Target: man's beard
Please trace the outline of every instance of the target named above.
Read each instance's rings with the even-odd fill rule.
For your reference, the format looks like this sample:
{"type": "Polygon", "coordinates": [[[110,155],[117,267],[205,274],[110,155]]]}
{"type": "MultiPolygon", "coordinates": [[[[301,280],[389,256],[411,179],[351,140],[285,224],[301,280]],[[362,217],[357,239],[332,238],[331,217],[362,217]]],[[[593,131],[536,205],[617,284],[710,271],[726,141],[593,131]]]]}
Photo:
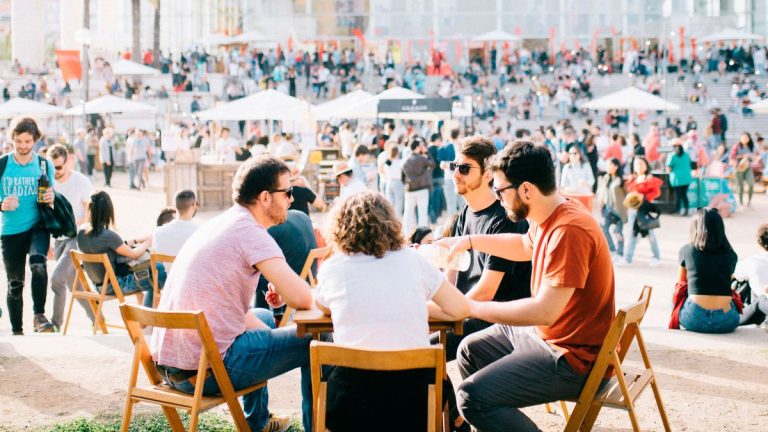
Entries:
{"type": "Polygon", "coordinates": [[[287,219],[287,210],[283,210],[277,203],[273,203],[268,210],[268,215],[270,219],[273,223],[277,225],[285,223],[287,219]]]}
{"type": "Polygon", "coordinates": [[[529,206],[520,199],[518,195],[515,195],[515,197],[511,204],[511,209],[507,208],[506,211],[508,216],[512,221],[517,222],[521,221],[527,218],[529,211],[529,206]]]}
{"type": "Polygon", "coordinates": [[[457,193],[462,196],[477,189],[482,186],[483,182],[482,176],[475,181],[477,182],[472,183],[468,183],[460,184],[455,182],[455,189],[457,193]]]}

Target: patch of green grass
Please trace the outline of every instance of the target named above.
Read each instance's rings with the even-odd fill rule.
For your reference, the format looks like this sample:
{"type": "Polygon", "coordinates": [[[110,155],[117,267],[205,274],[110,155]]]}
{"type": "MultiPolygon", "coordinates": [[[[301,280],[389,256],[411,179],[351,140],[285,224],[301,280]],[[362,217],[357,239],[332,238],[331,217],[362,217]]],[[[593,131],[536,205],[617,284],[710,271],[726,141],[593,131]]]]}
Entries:
{"type": "MultiPolygon", "coordinates": [[[[118,415],[102,415],[94,418],[87,418],[81,417],[51,426],[38,429],[39,432],[119,432],[122,418],[118,415]]],[[[162,412],[134,414],[130,426],[130,432],[170,432],[171,428],[162,412]]],[[[203,413],[198,422],[198,430],[206,432],[235,432],[236,430],[230,418],[221,414],[209,413],[203,413]]],[[[288,432],[302,432],[303,430],[300,419],[292,419],[292,426],[288,432]]],[[[179,413],[186,429],[188,427],[189,417],[186,413],[179,413]]]]}

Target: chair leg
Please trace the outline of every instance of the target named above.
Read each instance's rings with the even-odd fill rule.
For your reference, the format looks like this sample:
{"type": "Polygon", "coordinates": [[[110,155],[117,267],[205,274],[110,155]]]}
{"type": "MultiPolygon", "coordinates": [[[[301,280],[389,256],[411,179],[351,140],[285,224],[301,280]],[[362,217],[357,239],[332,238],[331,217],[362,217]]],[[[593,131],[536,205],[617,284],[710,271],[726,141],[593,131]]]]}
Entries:
{"type": "Polygon", "coordinates": [[[602,407],[602,405],[598,404],[593,404],[589,409],[580,427],[580,432],[586,432],[591,431],[602,407]]]}
{"type": "Polygon", "coordinates": [[[638,421],[636,415],[635,411],[634,406],[630,406],[629,408],[628,406],[628,415],[629,415],[632,426],[634,432],[640,432],[640,429],[638,421]]]}
{"type": "Polygon", "coordinates": [[[70,298],[64,325],[62,330],[62,334],[64,337],[67,333],[73,307],[73,304],[76,300],[73,292],[70,298]]]}
{"type": "Polygon", "coordinates": [[[189,427],[188,431],[191,432],[195,432],[197,431],[198,423],[198,419],[200,411],[198,406],[196,409],[192,409],[190,415],[189,427]]]}
{"type": "Polygon", "coordinates": [[[133,402],[129,394],[126,399],[120,430],[120,432],[128,432],[131,420],[132,410],[133,406],[133,402]]]}
{"type": "Polygon", "coordinates": [[[565,402],[566,401],[561,400],[560,402],[560,406],[562,411],[563,416],[566,422],[569,420],[569,414],[567,406],[565,402]]]}
{"type": "Polygon", "coordinates": [[[550,403],[545,403],[545,409],[548,414],[553,414],[554,412],[554,411],[551,406],[550,403]]]}
{"type": "Polygon", "coordinates": [[[97,301],[97,305],[94,312],[95,318],[93,329],[93,335],[96,335],[97,329],[101,329],[103,334],[108,334],[107,325],[106,327],[105,319],[102,314],[103,301],[97,301]]]}
{"type": "Polygon", "coordinates": [[[163,406],[162,408],[165,415],[173,432],[185,432],[185,429],[176,409],[171,407],[163,406]]]}
{"type": "Polygon", "coordinates": [[[566,423],[565,432],[574,432],[579,431],[581,427],[588,412],[590,408],[589,402],[577,402],[566,423]]]}
{"type": "Polygon", "coordinates": [[[671,431],[671,427],[661,398],[659,389],[656,380],[656,376],[651,380],[651,384],[654,395],[659,411],[665,431],[669,432],[671,431]]]}

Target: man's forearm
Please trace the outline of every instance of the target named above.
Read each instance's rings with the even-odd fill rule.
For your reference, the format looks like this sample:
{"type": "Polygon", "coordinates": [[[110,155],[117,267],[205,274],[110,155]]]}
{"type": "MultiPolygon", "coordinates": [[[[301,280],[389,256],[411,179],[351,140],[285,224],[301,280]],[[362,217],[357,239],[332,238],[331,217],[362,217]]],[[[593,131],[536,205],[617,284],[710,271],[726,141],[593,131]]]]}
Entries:
{"type": "Polygon", "coordinates": [[[536,313],[537,308],[533,298],[522,299],[506,302],[498,302],[488,301],[484,302],[470,301],[470,316],[487,322],[518,326],[545,325],[540,315],[536,313]]]}
{"type": "Polygon", "coordinates": [[[523,235],[519,234],[505,233],[507,234],[475,235],[471,235],[471,247],[475,250],[512,261],[522,262],[531,260],[532,255],[532,251],[526,247],[523,241],[523,235]]]}

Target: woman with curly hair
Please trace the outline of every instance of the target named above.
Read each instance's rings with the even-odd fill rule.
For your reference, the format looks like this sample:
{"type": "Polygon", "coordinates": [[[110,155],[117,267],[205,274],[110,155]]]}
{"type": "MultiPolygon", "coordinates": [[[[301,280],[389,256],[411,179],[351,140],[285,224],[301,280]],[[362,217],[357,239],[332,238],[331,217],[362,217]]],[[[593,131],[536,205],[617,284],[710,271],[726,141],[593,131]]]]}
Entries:
{"type": "MultiPolygon", "coordinates": [[[[337,253],[323,264],[318,274],[317,307],[333,318],[335,343],[371,349],[410,349],[430,346],[428,316],[451,321],[468,317],[468,302],[437,268],[432,266],[414,250],[406,247],[401,225],[392,206],[380,193],[362,192],[337,203],[331,213],[327,237],[337,253]]],[[[389,411],[396,413],[400,426],[388,425],[383,430],[423,430],[426,426],[426,382],[433,372],[421,370],[389,372],[363,371],[336,367],[328,377],[327,426],[335,432],[357,430],[372,418],[377,418],[377,410],[386,405],[389,411]]]]}

